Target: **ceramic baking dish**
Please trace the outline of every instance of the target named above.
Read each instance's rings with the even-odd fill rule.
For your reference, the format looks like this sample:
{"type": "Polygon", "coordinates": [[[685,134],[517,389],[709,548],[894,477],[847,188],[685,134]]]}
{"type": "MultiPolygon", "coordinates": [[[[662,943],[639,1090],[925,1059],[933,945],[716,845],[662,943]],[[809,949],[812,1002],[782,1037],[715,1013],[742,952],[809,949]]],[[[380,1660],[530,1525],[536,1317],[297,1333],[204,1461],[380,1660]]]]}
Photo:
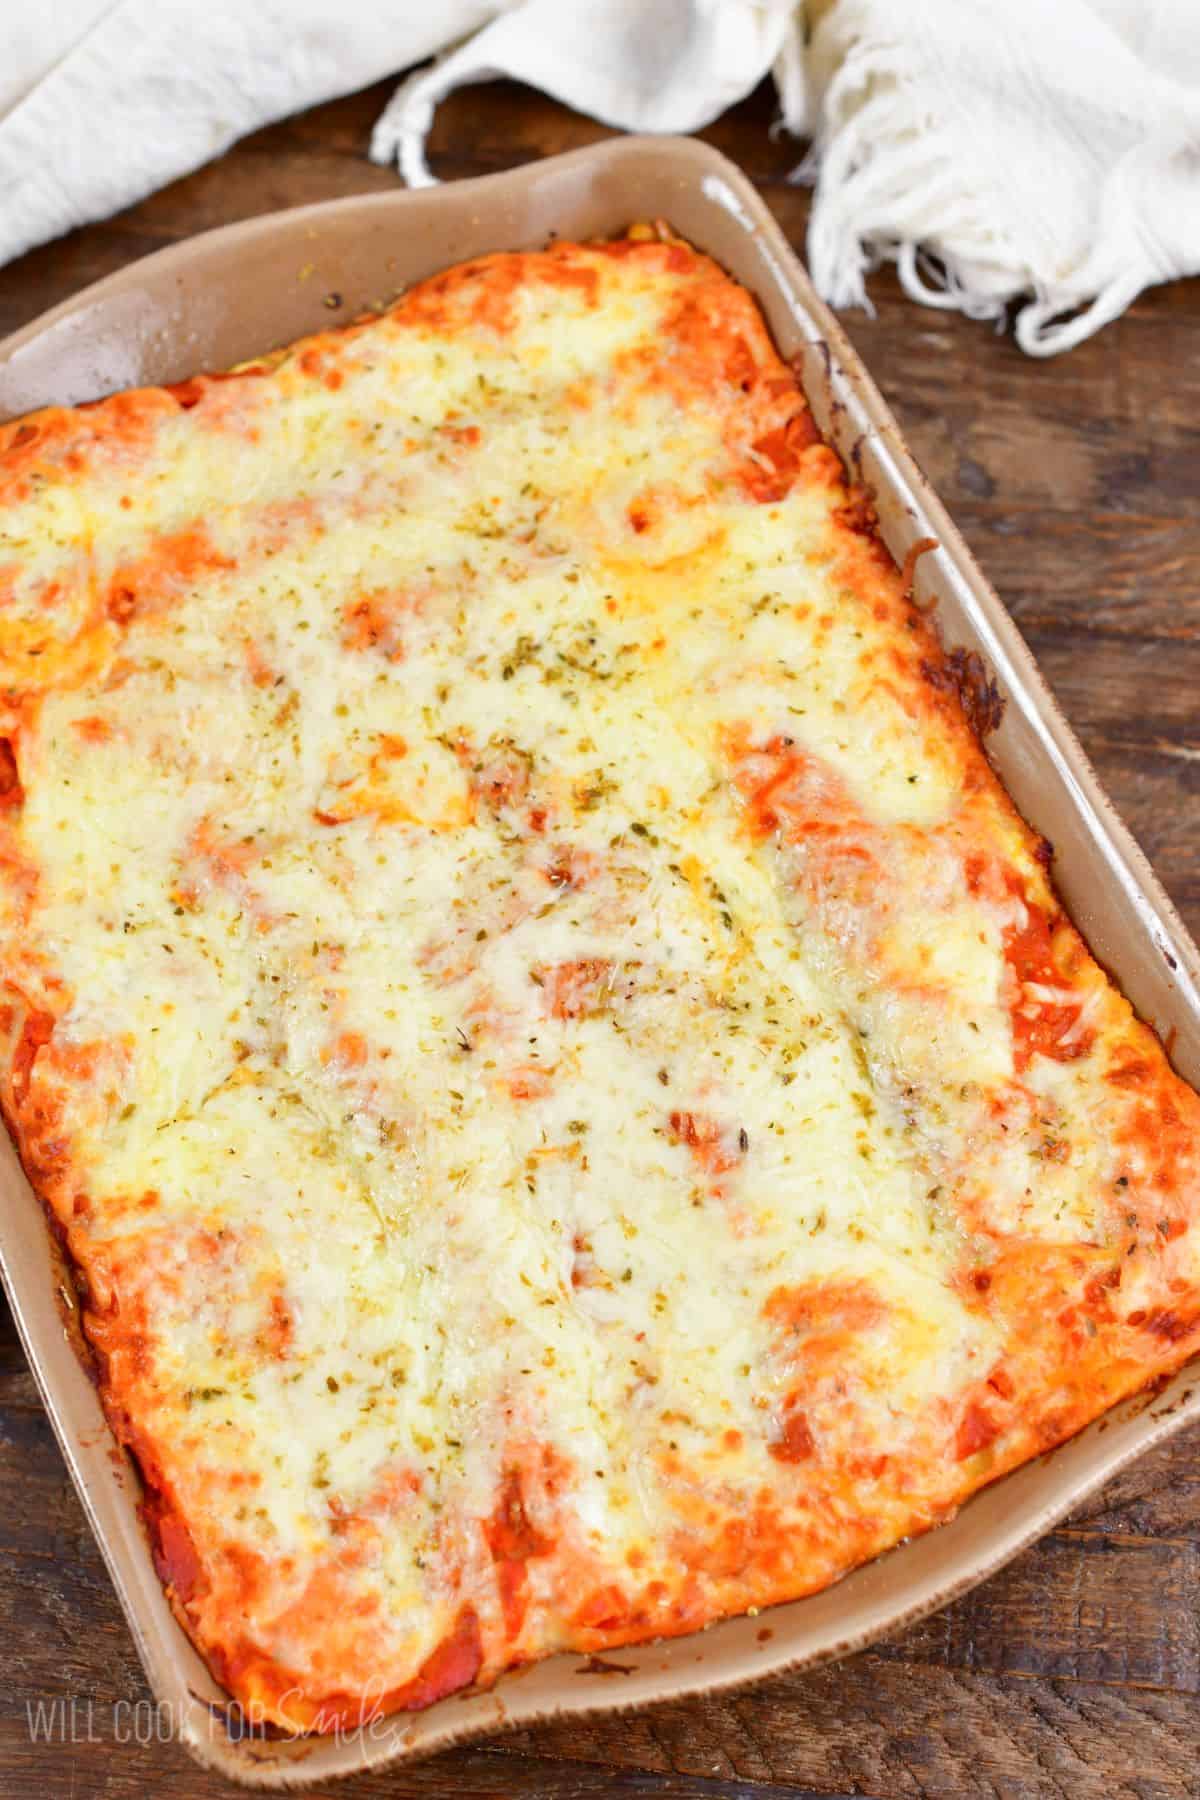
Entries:
{"type": "MultiPolygon", "coordinates": [[[[615,233],[638,218],[661,217],[727,268],[759,298],[783,355],[796,358],[819,426],[876,496],[883,534],[897,562],[917,539],[934,537],[939,547],[919,560],[918,598],[934,606],[946,644],[974,652],[1006,703],[987,747],[1018,806],[1055,847],[1055,879],[1096,954],[1167,1043],[1182,1075],[1200,1082],[1200,958],[1142,855],[1117,817],[1012,623],[909,455],[892,417],[752,187],[728,161],[695,141],[628,138],[495,176],[432,190],[350,198],[239,223],[152,256],[84,292],[0,345],[0,419],[52,402],[81,402],[129,385],[164,382],[233,364],[390,300],[402,286],[476,253],[615,233]]],[[[951,1523],[898,1548],[820,1594],[686,1638],[621,1652],[618,1664],[566,1654],[502,1680],[491,1693],[448,1699],[424,1714],[395,1716],[338,1738],[284,1740],[240,1732],[220,1690],[169,1611],[137,1513],[138,1480],[115,1448],[81,1358],[69,1280],[6,1136],[0,1133],[0,1263],[19,1330],[69,1467],[108,1564],[163,1715],[197,1758],[243,1783],[274,1788],[341,1775],[547,1716],[632,1706],[727,1687],[766,1674],[844,1655],[944,1603],[991,1573],[1131,1459],[1200,1413],[1200,1374],[1184,1370],[1161,1392],[1120,1406],[1069,1442],[976,1495],[951,1523]]]]}

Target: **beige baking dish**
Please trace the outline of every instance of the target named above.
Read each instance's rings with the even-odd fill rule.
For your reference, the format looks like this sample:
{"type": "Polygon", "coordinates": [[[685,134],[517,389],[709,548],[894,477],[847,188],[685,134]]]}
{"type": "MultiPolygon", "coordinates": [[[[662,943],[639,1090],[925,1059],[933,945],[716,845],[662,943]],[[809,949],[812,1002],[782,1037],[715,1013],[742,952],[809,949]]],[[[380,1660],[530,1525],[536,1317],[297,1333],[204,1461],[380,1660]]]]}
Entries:
{"type": "MultiPolygon", "coordinates": [[[[1094,951],[1169,1045],[1182,1075],[1200,1082],[1200,958],[1142,855],[1117,817],[1012,623],[907,452],[894,420],[751,186],[727,160],[696,141],[628,138],[485,179],[419,192],[356,197],[245,222],[161,252],[91,288],[0,345],[0,417],[230,365],[390,299],[404,284],[478,252],[614,233],[638,218],[659,217],[716,258],[759,297],[783,354],[796,357],[820,426],[877,497],[884,536],[898,561],[917,538],[936,537],[940,547],[919,561],[918,594],[935,605],[946,642],[979,653],[1006,704],[988,749],[1021,810],[1055,844],[1055,878],[1094,951]]],[[[504,1680],[490,1693],[448,1699],[424,1714],[395,1716],[338,1739],[279,1740],[239,1733],[223,1694],[170,1614],[137,1513],[137,1477],[116,1453],[93,1386],[76,1353],[70,1284],[7,1137],[0,1134],[0,1264],[21,1335],[69,1467],[108,1564],[163,1715],[198,1759],[249,1785],[277,1788],[352,1772],[551,1715],[648,1704],[843,1655],[947,1601],[989,1574],[1131,1459],[1200,1413],[1200,1374],[1184,1371],[1157,1395],[1121,1406],[1070,1442],[974,1497],[953,1522],[884,1556],[823,1593],[686,1639],[631,1650],[604,1664],[568,1654],[504,1680]]]]}

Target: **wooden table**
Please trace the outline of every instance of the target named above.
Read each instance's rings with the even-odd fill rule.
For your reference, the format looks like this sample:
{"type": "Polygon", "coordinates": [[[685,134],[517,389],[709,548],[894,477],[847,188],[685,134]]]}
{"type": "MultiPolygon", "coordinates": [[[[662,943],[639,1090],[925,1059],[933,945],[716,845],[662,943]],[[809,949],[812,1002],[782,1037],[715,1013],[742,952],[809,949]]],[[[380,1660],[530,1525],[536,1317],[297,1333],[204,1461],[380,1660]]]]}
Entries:
{"type": "MultiPolygon", "coordinates": [[[[1200,1430],[1153,1454],[996,1578],[931,1620],[833,1668],[774,1679],[733,1696],[667,1706],[632,1718],[562,1723],[345,1785],[345,1800],[377,1796],[530,1796],[542,1800],[779,1800],[786,1794],[1154,1800],[1200,1795],[1200,1430]]],[[[1099,771],[1195,933],[1200,923],[1200,281],[1153,291],[1098,338],[1059,361],[1033,363],[987,327],[911,304],[886,274],[871,282],[877,316],[854,313],[845,321],[929,474],[1025,633],[1099,771]]],[[[193,1767],[173,1743],[117,1743],[150,1725],[148,1695],[133,1647],[5,1313],[0,1330],[0,1800],[202,1800],[234,1790],[193,1767]],[[32,1742],[29,1712],[56,1698],[76,1702],[54,1722],[77,1742],[32,1742]]],[[[130,260],[201,229],[275,208],[393,185],[395,177],[364,160],[370,126],[390,90],[384,85],[259,133],[215,164],[112,220],[79,232],[0,271],[0,334],[130,260]]],[[[432,162],[447,179],[486,172],[603,137],[602,129],[511,83],[457,95],[438,115],[432,162]]],[[[749,171],[794,244],[803,248],[809,196],[784,181],[796,147],[770,141],[771,97],[764,89],[704,134],[749,171]]]]}

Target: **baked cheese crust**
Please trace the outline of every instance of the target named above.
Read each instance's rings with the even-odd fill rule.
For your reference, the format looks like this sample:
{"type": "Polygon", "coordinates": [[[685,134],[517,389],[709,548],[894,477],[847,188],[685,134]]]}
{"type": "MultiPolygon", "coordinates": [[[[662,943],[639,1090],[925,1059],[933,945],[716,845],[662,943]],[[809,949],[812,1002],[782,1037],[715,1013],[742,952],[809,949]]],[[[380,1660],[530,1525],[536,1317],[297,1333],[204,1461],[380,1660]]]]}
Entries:
{"type": "Polygon", "coordinates": [[[109,1418],[140,1466],[156,1556],[178,1616],[250,1716],[308,1730],[415,1706],[562,1648],[596,1652],[805,1594],[952,1512],[971,1492],[1187,1359],[1200,1345],[1200,1103],[1091,957],[1049,885],[1046,849],[1018,817],[967,722],[951,667],[744,291],[688,246],[644,232],[625,241],[490,257],[438,275],[382,315],[237,373],[45,412],[0,429],[0,1086],[6,1122],[73,1258],[109,1418]]]}

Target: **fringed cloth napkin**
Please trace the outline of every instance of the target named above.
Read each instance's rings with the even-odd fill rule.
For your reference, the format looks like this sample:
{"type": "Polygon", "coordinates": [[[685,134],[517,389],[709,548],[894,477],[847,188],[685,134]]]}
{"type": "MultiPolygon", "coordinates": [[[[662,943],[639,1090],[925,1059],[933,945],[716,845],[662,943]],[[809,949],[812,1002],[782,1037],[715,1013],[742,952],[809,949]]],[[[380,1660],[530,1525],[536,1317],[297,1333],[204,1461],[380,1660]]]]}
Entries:
{"type": "Polygon", "coordinates": [[[1145,286],[1200,270],[1200,0],[726,0],[321,0],[56,0],[49,7],[6,7],[0,23],[0,263],[75,226],[119,209],[219,154],[247,131],[445,52],[402,85],[377,125],[370,152],[416,185],[431,181],[423,150],[436,103],[457,86],[512,75],[611,125],[643,132],[698,130],[773,73],[786,129],[813,142],[796,176],[816,185],[807,256],[817,287],[834,305],[867,304],[865,277],[881,260],[895,260],[905,289],[921,302],[999,321],[1015,300],[1017,342],[1037,356],[1070,348],[1121,312],[1145,286]]]}

